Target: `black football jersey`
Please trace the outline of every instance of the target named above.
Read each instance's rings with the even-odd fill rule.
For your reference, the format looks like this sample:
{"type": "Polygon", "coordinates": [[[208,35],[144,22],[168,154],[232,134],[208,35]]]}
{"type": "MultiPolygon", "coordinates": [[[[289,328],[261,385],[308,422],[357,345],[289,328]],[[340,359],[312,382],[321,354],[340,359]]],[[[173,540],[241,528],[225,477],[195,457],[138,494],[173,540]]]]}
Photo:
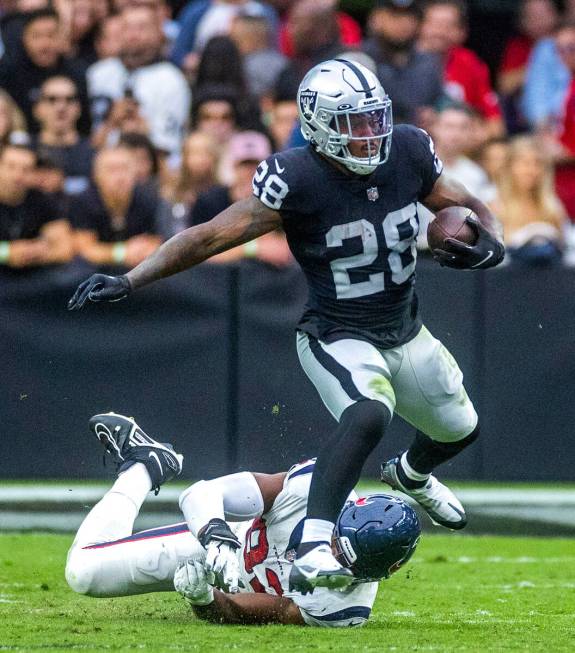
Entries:
{"type": "Polygon", "coordinates": [[[259,165],[253,180],[254,194],[267,206],[280,212],[290,249],[306,275],[309,288],[308,302],[298,328],[328,343],[348,337],[363,339],[381,348],[391,348],[407,342],[417,334],[421,325],[414,288],[416,256],[416,239],[419,229],[417,202],[429,195],[442,169],[442,164],[435,154],[432,141],[425,131],[409,125],[400,125],[394,129],[389,158],[369,176],[351,175],[340,170],[309,146],[274,154],[259,165]]]}

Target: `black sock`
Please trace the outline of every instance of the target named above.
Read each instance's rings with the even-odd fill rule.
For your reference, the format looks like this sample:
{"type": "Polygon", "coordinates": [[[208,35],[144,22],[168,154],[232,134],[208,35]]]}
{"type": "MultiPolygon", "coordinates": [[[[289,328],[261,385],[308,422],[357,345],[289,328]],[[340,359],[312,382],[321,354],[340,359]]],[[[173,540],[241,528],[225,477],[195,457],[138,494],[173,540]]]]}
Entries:
{"type": "MultiPolygon", "coordinates": [[[[440,442],[433,440],[418,430],[413,442],[406,453],[407,462],[416,473],[423,474],[430,474],[435,467],[449,460],[458,454],[475,441],[479,437],[480,429],[478,424],[475,429],[466,437],[456,442],[440,442]]],[[[397,469],[399,479],[407,488],[414,488],[423,486],[425,482],[416,481],[408,478],[400,464],[397,469]]]]}
{"type": "Polygon", "coordinates": [[[359,479],[365,461],[371,452],[380,441],[391,418],[390,412],[383,403],[373,400],[363,400],[352,405],[343,412],[339,425],[325,447],[321,450],[314,468],[308,502],[307,517],[335,522],[349,494],[359,479]]]}

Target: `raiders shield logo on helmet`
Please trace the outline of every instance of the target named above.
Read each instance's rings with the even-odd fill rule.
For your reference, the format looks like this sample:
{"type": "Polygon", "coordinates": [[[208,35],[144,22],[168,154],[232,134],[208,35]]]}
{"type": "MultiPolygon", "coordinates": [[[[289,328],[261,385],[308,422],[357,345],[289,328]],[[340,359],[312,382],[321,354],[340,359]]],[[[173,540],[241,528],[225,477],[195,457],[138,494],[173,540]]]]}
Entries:
{"type": "Polygon", "coordinates": [[[308,120],[312,118],[314,114],[317,100],[317,92],[310,90],[302,90],[299,97],[300,107],[302,113],[304,117],[308,120]]]}

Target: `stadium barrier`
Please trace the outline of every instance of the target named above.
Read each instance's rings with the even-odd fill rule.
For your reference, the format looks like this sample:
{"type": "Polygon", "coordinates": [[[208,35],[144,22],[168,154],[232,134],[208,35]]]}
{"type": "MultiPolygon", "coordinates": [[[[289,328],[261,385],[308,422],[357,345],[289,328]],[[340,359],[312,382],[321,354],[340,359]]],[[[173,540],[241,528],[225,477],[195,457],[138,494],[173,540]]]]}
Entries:
{"type": "MultiPolygon", "coordinates": [[[[334,423],[297,362],[294,328],[306,298],[305,282],[299,269],[275,270],[253,260],[233,266],[204,265],[141,290],[125,302],[86,307],[83,311],[68,313],[65,304],[78,282],[91,272],[80,266],[23,276],[5,273],[0,280],[0,362],[5,380],[0,402],[2,421],[0,478],[52,478],[81,479],[106,477],[97,443],[90,439],[86,420],[94,413],[112,410],[132,415],[155,437],[174,442],[186,457],[184,478],[197,479],[240,469],[276,471],[313,454],[334,423]]],[[[481,440],[442,470],[445,477],[490,480],[572,480],[575,454],[571,444],[575,413],[571,390],[575,371],[575,349],[570,324],[575,313],[575,269],[538,270],[510,267],[483,273],[457,273],[423,260],[418,265],[418,285],[425,325],[452,351],[464,373],[466,386],[481,415],[481,440]]],[[[413,430],[396,417],[388,436],[369,460],[366,473],[376,478],[379,462],[407,445],[413,430]]]]}

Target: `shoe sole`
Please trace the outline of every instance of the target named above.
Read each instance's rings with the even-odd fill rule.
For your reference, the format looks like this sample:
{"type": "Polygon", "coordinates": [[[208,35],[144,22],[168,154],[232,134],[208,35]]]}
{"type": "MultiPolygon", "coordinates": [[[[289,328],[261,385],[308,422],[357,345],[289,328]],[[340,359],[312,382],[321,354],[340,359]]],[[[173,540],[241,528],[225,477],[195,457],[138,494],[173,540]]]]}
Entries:
{"type": "Polygon", "coordinates": [[[449,522],[441,519],[437,514],[418,502],[416,498],[411,496],[409,492],[401,486],[394,472],[384,472],[384,467],[382,464],[380,478],[382,482],[388,485],[395,490],[404,493],[415,501],[428,515],[432,522],[436,526],[440,526],[447,529],[455,531],[464,529],[467,524],[466,514],[449,502],[448,505],[461,516],[461,520],[457,522],[449,522]]]}
{"type": "Polygon", "coordinates": [[[354,582],[355,578],[351,575],[338,573],[330,574],[325,572],[321,572],[316,576],[312,578],[308,578],[299,572],[299,578],[293,583],[289,582],[289,591],[297,591],[303,594],[312,593],[316,587],[324,587],[329,589],[338,590],[344,589],[354,582]]]}

